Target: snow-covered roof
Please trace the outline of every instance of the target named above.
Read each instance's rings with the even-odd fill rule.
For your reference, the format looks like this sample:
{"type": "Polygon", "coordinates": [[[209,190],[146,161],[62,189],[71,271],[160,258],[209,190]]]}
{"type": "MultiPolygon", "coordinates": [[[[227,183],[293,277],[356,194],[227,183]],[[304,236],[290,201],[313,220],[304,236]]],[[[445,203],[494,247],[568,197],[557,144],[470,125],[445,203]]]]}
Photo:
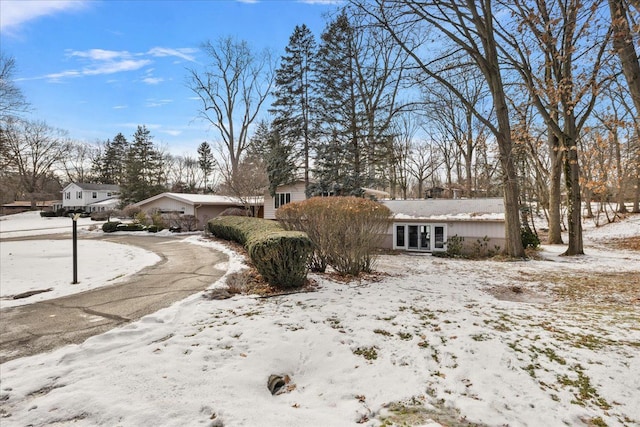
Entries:
{"type": "Polygon", "coordinates": [[[483,199],[425,199],[403,200],[383,200],[382,203],[389,208],[397,219],[404,219],[417,218],[447,220],[447,219],[464,220],[472,219],[477,220],[500,220],[504,219],[504,204],[502,198],[487,198],[483,199]]]}
{"type": "Polygon", "coordinates": [[[82,183],[72,183],[67,186],[71,185],[75,185],[79,187],[84,190],[93,191],[106,191],[119,192],[120,188],[118,185],[106,184],[82,183]]]}
{"type": "Polygon", "coordinates": [[[91,203],[87,206],[111,206],[119,204],[120,200],[117,198],[109,198],[107,199],[96,202],[92,203],[91,203]]]}
{"type": "MultiPolygon", "coordinates": [[[[231,206],[244,205],[244,202],[239,198],[229,196],[201,194],[177,193],[165,192],[141,201],[135,204],[137,207],[164,197],[176,200],[192,205],[198,204],[203,205],[218,205],[231,206]]],[[[264,198],[259,196],[254,196],[250,198],[251,204],[260,205],[264,203],[264,198]]]]}

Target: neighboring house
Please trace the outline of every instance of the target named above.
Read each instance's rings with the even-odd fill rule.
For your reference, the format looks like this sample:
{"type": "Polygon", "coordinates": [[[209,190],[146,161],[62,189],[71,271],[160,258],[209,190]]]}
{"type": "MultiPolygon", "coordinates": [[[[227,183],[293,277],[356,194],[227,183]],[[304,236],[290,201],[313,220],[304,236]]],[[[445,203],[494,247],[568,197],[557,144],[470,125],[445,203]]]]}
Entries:
{"type": "Polygon", "coordinates": [[[502,198],[490,198],[488,199],[447,199],[385,200],[381,202],[393,212],[393,222],[383,244],[383,248],[409,251],[426,252],[446,251],[447,245],[447,240],[454,236],[462,239],[463,248],[470,249],[479,241],[487,244],[489,249],[499,248],[504,249],[505,243],[504,205],[502,198]]]}
{"type": "Polygon", "coordinates": [[[118,197],[121,189],[117,185],[105,184],[77,183],[71,183],[64,188],[62,192],[62,208],[70,210],[82,210],[86,212],[103,211],[116,209],[119,203],[118,197]]]}
{"type": "MultiPolygon", "coordinates": [[[[1,205],[1,209],[0,214],[3,215],[13,214],[28,211],[31,209],[31,201],[16,201],[14,202],[1,205]]],[[[61,205],[61,201],[36,201],[36,209],[46,211],[56,211],[61,205]]]]}
{"type": "MultiPolygon", "coordinates": [[[[149,198],[134,204],[146,212],[155,211],[162,213],[177,213],[183,215],[194,215],[198,220],[198,229],[203,229],[208,220],[217,217],[224,209],[235,207],[245,209],[244,203],[238,198],[227,196],[178,193],[170,193],[166,192],[149,198]]],[[[262,197],[255,197],[251,207],[255,216],[261,217],[263,212],[263,201],[262,197]]]]}
{"type": "MultiPolygon", "coordinates": [[[[305,184],[304,181],[296,181],[294,183],[277,187],[275,196],[271,196],[268,191],[265,193],[264,200],[264,219],[276,219],[276,212],[279,207],[292,202],[296,202],[306,200],[305,184]]],[[[363,188],[365,196],[380,198],[389,197],[389,193],[373,189],[363,188]]]]}

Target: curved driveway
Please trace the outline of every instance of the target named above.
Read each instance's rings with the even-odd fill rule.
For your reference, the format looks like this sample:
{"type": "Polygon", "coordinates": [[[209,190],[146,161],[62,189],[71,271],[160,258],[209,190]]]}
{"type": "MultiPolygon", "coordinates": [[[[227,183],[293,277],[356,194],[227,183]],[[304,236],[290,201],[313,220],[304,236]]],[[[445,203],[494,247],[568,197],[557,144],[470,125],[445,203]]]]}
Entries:
{"type": "MultiPolygon", "coordinates": [[[[170,237],[123,235],[110,235],[102,237],[88,237],[116,243],[134,245],[156,253],[162,258],[160,262],[136,273],[123,282],[72,295],[21,306],[8,308],[0,310],[0,363],[17,358],[48,351],[69,344],[82,342],[90,336],[96,335],[154,312],[188,296],[205,289],[225,274],[227,256],[211,248],[184,242],[180,238],[170,237]]],[[[71,236],[41,236],[36,239],[67,238],[71,236]]]]}

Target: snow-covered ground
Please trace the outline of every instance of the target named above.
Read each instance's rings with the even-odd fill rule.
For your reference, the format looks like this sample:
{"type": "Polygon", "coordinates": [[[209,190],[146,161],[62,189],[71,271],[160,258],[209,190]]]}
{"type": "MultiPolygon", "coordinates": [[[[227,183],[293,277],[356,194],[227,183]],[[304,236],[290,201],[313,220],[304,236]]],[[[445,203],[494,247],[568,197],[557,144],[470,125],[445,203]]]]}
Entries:
{"type": "MultiPolygon", "coordinates": [[[[321,275],[309,275],[317,284],[317,291],[276,297],[238,296],[225,300],[208,300],[197,294],[136,322],[54,352],[10,361],[0,366],[0,423],[3,427],[31,425],[118,426],[252,426],[447,425],[533,426],[592,425],[627,426],[640,424],[640,298],[618,304],[588,304],[554,297],[552,278],[595,274],[640,274],[640,253],[593,245],[605,237],[640,236],[640,215],[622,223],[585,231],[586,257],[558,257],[564,248],[544,246],[541,259],[523,262],[466,261],[407,254],[381,256],[377,269],[382,273],[367,279],[344,284],[321,275]],[[272,396],[266,385],[271,374],[289,376],[284,394],[272,396]],[[519,298],[497,299],[494,295],[508,294],[519,298]]],[[[193,235],[187,241],[216,248],[230,253],[229,274],[243,268],[243,258],[220,245],[193,235]]],[[[211,287],[222,287],[224,279],[211,287]]]]}

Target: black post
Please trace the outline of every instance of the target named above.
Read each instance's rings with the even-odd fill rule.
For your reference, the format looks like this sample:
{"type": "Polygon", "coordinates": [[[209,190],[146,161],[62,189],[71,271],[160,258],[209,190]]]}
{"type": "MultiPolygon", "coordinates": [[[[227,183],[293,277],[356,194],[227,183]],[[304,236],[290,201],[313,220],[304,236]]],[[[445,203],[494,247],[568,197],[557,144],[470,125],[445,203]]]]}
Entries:
{"type": "Polygon", "coordinates": [[[77,220],[80,215],[76,214],[72,217],[73,223],[73,231],[72,235],[73,241],[73,280],[72,284],[78,284],[77,273],[77,220]]]}

